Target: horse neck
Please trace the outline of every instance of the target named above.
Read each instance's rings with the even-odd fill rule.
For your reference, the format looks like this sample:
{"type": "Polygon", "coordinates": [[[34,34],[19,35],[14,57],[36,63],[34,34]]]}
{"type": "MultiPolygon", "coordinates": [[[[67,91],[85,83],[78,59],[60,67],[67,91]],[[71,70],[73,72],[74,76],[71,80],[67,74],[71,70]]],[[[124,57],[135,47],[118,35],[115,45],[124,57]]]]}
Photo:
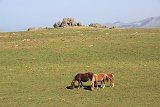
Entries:
{"type": "Polygon", "coordinates": [[[114,79],[114,75],[111,73],[107,75],[109,76],[109,78],[113,80],[114,79]]]}
{"type": "Polygon", "coordinates": [[[93,73],[91,72],[89,72],[87,73],[90,80],[92,80],[93,76],[93,73]]]}

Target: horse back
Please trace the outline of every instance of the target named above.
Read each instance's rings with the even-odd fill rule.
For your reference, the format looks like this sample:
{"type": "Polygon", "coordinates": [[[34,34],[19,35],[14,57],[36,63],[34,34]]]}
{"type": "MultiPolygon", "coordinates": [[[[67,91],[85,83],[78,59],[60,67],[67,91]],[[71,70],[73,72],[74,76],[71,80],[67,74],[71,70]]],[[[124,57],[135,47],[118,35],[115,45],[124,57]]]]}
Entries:
{"type": "Polygon", "coordinates": [[[101,81],[105,79],[106,79],[106,77],[104,73],[100,73],[102,74],[94,74],[94,77],[96,81],[101,81]]]}
{"type": "Polygon", "coordinates": [[[82,74],[84,73],[79,73],[75,76],[75,80],[79,81],[86,82],[90,79],[89,75],[86,73],[82,74]]]}
{"type": "Polygon", "coordinates": [[[90,75],[89,75],[86,73],[81,75],[81,80],[82,82],[86,82],[90,79],[90,75]]]}

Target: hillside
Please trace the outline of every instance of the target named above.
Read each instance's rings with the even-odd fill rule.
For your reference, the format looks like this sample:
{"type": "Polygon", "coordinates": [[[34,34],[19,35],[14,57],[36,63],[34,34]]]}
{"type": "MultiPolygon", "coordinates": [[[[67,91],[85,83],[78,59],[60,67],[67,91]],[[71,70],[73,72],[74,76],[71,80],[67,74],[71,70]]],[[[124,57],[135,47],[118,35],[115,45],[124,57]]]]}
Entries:
{"type": "Polygon", "coordinates": [[[129,23],[118,22],[112,23],[106,23],[105,25],[110,27],[115,26],[121,28],[160,28],[160,16],[158,17],[153,17],[142,20],[129,23]]]}
{"type": "Polygon", "coordinates": [[[0,107],[87,107],[91,106],[96,107],[149,107],[158,107],[160,104],[159,100],[160,96],[159,92],[160,86],[159,78],[160,76],[160,35],[160,29],[103,29],[84,27],[68,27],[64,28],[40,30],[23,32],[0,33],[0,107]],[[84,83],[85,87],[78,89],[76,88],[73,90],[69,88],[72,80],[75,75],[80,72],[87,72],[91,71],[95,73],[105,72],[106,73],[112,72],[115,76],[115,88],[108,87],[110,83],[106,83],[107,87],[104,88],[94,89],[94,91],[90,91],[90,82],[84,83]]]}

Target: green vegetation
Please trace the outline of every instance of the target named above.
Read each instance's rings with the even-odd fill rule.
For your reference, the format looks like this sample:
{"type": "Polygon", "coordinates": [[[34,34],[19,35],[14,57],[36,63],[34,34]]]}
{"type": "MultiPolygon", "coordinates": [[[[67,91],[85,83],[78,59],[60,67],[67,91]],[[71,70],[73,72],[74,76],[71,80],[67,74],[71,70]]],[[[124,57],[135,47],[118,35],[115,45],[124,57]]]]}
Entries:
{"type": "Polygon", "coordinates": [[[107,28],[107,27],[98,23],[92,23],[88,25],[91,27],[100,28],[107,28]]]}
{"type": "MultiPolygon", "coordinates": [[[[8,33],[0,33],[0,107],[90,107],[88,106],[98,107],[158,107],[160,104],[159,100],[160,96],[159,90],[160,86],[160,29],[113,29],[113,30],[85,27],[67,27],[62,29],[52,29],[26,32],[8,33]],[[112,72],[115,76],[115,88],[106,87],[105,89],[100,89],[92,91],[83,88],[71,90],[66,88],[71,82],[74,76],[79,72],[86,72],[89,71],[93,71],[94,73],[105,72],[112,72]]],[[[83,84],[88,85],[91,83],[89,82],[83,84]]]]}

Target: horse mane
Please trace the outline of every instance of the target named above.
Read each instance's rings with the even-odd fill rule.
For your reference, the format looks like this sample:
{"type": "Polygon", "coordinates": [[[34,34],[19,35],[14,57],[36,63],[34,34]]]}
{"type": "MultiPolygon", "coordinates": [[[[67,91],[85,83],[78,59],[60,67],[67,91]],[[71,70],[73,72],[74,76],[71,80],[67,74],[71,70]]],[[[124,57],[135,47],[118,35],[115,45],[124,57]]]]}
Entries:
{"type": "Polygon", "coordinates": [[[89,76],[90,80],[92,80],[94,73],[92,72],[87,72],[88,76],[89,76]]]}

